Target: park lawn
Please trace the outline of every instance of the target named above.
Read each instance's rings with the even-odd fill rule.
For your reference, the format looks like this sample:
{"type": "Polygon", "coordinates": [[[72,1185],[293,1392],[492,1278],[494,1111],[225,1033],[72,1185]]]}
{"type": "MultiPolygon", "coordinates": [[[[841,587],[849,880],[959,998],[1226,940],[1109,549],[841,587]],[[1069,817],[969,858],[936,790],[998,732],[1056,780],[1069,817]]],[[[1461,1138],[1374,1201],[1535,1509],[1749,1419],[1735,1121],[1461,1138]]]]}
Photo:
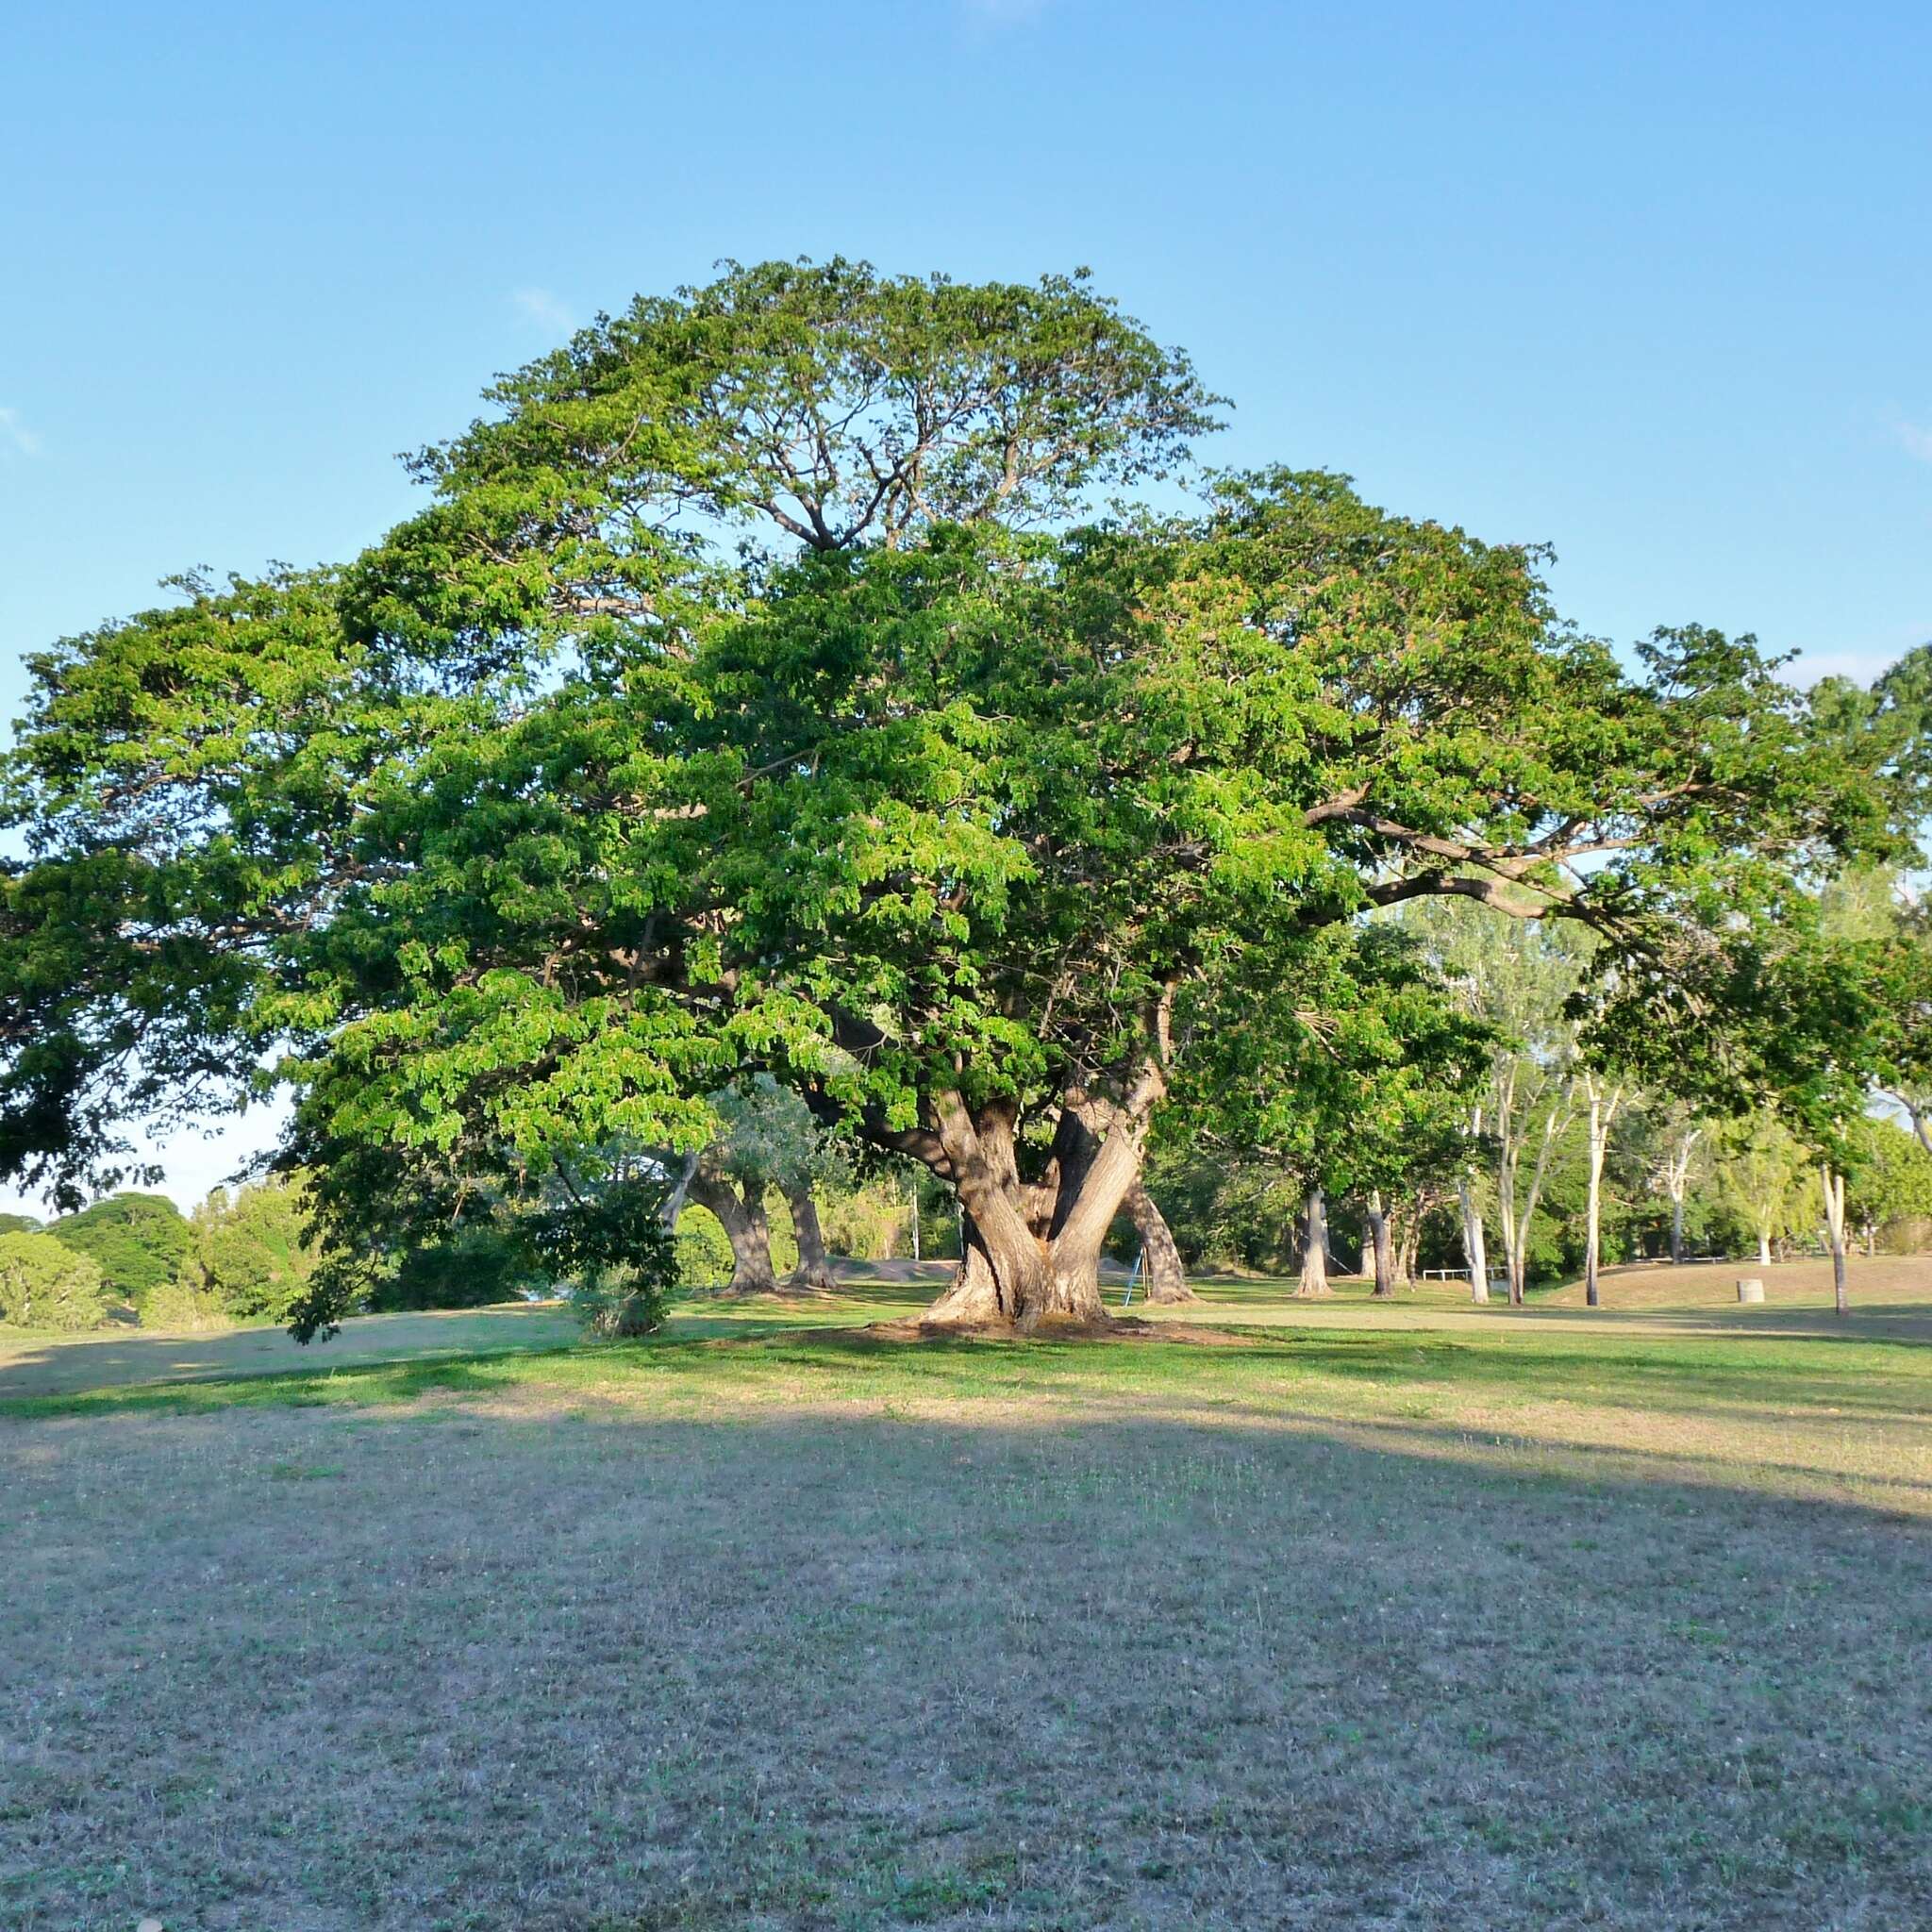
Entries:
{"type": "Polygon", "coordinates": [[[76,1390],[1,1404],[0,1924],[187,1928],[648,1927],[1888,1927],[1932,1922],[1932,1351],[1865,1315],[1825,1334],[1448,1308],[1448,1293],[1392,1313],[1346,1295],[1315,1310],[1231,1287],[1219,1327],[1197,1316],[1132,1341],[914,1342],[837,1324],[905,1291],[882,1283],[820,1320],[754,1305],[684,1317],[741,1325],[615,1347],[354,1361],[323,1372],[76,1390]]]}
{"type": "MultiPolygon", "coordinates": [[[[297,1344],[279,1324],[225,1324],[185,1332],[120,1326],[78,1336],[0,1326],[0,1401],[156,1381],[217,1380],[262,1374],[323,1374],[371,1362],[554,1349],[576,1341],[580,1327],[565,1304],[509,1303],[475,1309],[368,1315],[351,1319],[327,1343],[297,1344]]],[[[934,1291],[898,1284],[861,1283],[838,1295],[791,1299],[770,1296],[733,1300],[696,1296],[675,1307],[666,1332],[676,1337],[748,1333],[770,1327],[863,1324],[914,1314],[934,1291]]]]}

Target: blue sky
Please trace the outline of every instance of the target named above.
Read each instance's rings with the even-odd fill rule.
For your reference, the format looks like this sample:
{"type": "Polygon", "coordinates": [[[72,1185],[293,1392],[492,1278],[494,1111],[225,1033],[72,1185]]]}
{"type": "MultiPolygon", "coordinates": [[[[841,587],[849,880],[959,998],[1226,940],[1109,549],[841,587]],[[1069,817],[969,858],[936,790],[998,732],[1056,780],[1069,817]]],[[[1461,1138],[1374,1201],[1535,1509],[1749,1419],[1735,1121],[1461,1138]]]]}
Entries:
{"type": "MultiPolygon", "coordinates": [[[[1015,277],[1082,264],[1239,405],[1212,458],[1341,467],[1389,506],[1557,547],[1558,601],[1584,626],[1621,641],[1695,618],[1804,652],[1807,668],[1868,675],[1932,632],[1932,13],[1924,5],[1134,6],[1093,0],[862,0],[820,12],[759,1],[557,11],[472,6],[41,7],[8,29],[0,142],[0,696],[14,710],[22,651],[149,601],[168,572],[338,558],[381,531],[411,500],[392,454],[459,427],[486,380],[628,294],[704,276],[717,257],[847,253],[892,268],[1015,277]]],[[[226,1158],[205,1148],[171,1155],[171,1185],[196,1193],[226,1158]]]]}

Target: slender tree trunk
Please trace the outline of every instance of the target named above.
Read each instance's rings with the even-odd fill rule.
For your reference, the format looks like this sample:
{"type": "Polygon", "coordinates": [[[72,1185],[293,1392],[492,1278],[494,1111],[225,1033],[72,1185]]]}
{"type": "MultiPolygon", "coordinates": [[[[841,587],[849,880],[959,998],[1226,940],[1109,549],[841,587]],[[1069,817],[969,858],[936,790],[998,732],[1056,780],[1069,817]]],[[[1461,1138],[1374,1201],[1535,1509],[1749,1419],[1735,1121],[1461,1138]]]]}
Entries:
{"type": "MultiPolygon", "coordinates": [[[[685,1156],[679,1165],[675,1181],[666,1200],[662,1214],[663,1224],[667,1230],[675,1231],[702,1156],[701,1148],[685,1156]]],[[[665,1157],[665,1165],[669,1167],[669,1157],[665,1157]]]]}
{"type": "Polygon", "coordinates": [[[1567,1089],[1557,1104],[1552,1106],[1546,1114],[1531,1181],[1516,1224],[1516,1241],[1510,1257],[1510,1299],[1512,1306],[1521,1307],[1526,1302],[1527,1239],[1547,1174],[1547,1164],[1554,1146],[1574,1118],[1567,1089]]]}
{"type": "Polygon", "coordinates": [[[822,1229],[809,1187],[802,1186],[786,1190],[798,1252],[798,1261],[785,1286],[795,1291],[812,1292],[830,1292],[838,1286],[824,1249],[822,1229]]]}
{"type": "Polygon", "coordinates": [[[1474,1197],[1472,1175],[1466,1172],[1458,1180],[1458,1200],[1464,1245],[1473,1303],[1487,1304],[1489,1297],[1488,1269],[1485,1230],[1480,1211],[1474,1197]]]}
{"type": "Polygon", "coordinates": [[[1389,1220],[1381,1191],[1375,1191],[1369,1195],[1366,1211],[1373,1241],[1374,1287],[1372,1291],[1374,1298],[1392,1298],[1394,1273],[1389,1220]]]}
{"type": "Polygon", "coordinates": [[[1759,1265],[1770,1266],[1773,1259],[1771,1237],[1768,1229],[1760,1226],[1757,1232],[1757,1257],[1759,1265]]]}
{"type": "Polygon", "coordinates": [[[775,1291],[776,1282],[770,1248],[769,1228],[762,1202],[749,1189],[741,1195],[737,1186],[720,1174],[708,1172],[701,1162],[688,1186],[690,1198],[714,1214],[723,1226],[734,1257],[734,1269],[726,1291],[743,1294],[775,1291]]]}
{"type": "Polygon", "coordinates": [[[1417,1283],[1421,1236],[1423,1231],[1423,1212],[1419,1205],[1416,1212],[1405,1225],[1403,1237],[1397,1251],[1397,1286],[1413,1289],[1417,1283]]]}
{"type": "Polygon", "coordinates": [[[1585,1279],[1587,1307],[1600,1307],[1601,1208],[1602,1179],[1608,1135],[1623,1096],[1621,1088],[1605,1096],[1593,1074],[1586,1075],[1589,1113],[1587,1217],[1585,1279]]]}
{"type": "Polygon", "coordinates": [[[1600,1246],[1600,1205],[1604,1130],[1600,1097],[1592,1082],[1589,1101],[1589,1141],[1585,1275],[1587,1307],[1595,1307],[1600,1304],[1599,1274],[1600,1246]]]}
{"type": "Polygon", "coordinates": [[[1703,1128],[1693,1128],[1685,1132],[1670,1155],[1665,1171],[1666,1185],[1672,1204],[1672,1216],[1670,1241],[1670,1260],[1680,1266],[1684,1259],[1684,1224],[1690,1163],[1697,1141],[1702,1138],[1703,1128]]]}
{"type": "Polygon", "coordinates": [[[1826,1227],[1833,1265],[1835,1311],[1841,1316],[1848,1312],[1844,1214],[1844,1178],[1827,1167],[1823,1170],[1822,1178],[1826,1227]]]}
{"type": "Polygon", "coordinates": [[[1124,1204],[1141,1242],[1144,1297],[1151,1303],[1177,1303],[1198,1299],[1187,1280],[1184,1264],[1171,1229],[1143,1185],[1138,1181],[1127,1192],[1124,1204]]]}
{"type": "Polygon", "coordinates": [[[1324,1296],[1331,1294],[1327,1267],[1327,1233],[1324,1192],[1320,1187],[1313,1187],[1307,1196],[1305,1222],[1305,1246],[1296,1295],[1307,1297],[1324,1296]]]}

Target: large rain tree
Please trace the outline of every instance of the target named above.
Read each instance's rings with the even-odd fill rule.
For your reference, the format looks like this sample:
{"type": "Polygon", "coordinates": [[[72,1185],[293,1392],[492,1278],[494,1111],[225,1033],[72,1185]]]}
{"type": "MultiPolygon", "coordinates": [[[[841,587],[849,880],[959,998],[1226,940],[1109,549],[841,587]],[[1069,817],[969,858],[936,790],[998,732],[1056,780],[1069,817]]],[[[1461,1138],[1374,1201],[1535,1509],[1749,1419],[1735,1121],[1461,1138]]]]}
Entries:
{"type": "Polygon", "coordinates": [[[1179,463],[1215,408],[1190,368],[1074,276],[1025,287],[888,278],[839,262],[747,268],[606,320],[489,391],[486,416],[416,462],[428,505],[349,566],[252,582],[184,583],[181,602],[42,654],[8,799],[31,856],[9,868],[0,954],[0,1169],[70,1192],[120,1168],[125,1121],[162,1123],[291,1081],[325,1240],[353,1254],[379,1201],[455,1214],[468,1193],[589,1175],[604,1147],[696,1148],[710,1130],[707,1092],[769,1072],[838,1132],[923,1162],[959,1197],[966,1253],[936,1318],[1022,1323],[1097,1316],[1101,1243],[1138,1187],[1149,1125],[1163,1105],[1215,1117],[1241,1069],[1294,1063],[1324,1037],[1327,933],[1381,906],[1455,895],[1508,917],[1587,921],[1630,988],[1668,990],[1672,935],[1774,903],[1787,871],[1866,841],[1885,817],[1858,738],[1819,724],[1750,646],[1701,629],[1658,634],[1635,672],[1556,618],[1532,552],[1374,509],[1337,476],[1281,470],[1220,481],[1191,513],[1095,508],[1179,463]]]}

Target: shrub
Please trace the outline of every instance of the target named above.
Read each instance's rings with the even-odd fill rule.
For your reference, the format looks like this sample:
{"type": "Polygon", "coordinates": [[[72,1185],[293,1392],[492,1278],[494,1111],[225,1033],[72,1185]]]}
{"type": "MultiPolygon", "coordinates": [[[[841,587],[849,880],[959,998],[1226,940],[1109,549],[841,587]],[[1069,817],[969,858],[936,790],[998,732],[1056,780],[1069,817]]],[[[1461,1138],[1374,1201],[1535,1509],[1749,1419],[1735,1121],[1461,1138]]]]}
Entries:
{"type": "Polygon", "coordinates": [[[599,1340],[635,1339],[650,1334],[660,1325],[663,1313],[661,1294],[631,1270],[621,1268],[599,1268],[590,1272],[572,1292],[572,1307],[589,1337],[599,1340]]]}
{"type": "Polygon", "coordinates": [[[0,1320],[33,1328],[76,1331],[98,1326],[106,1318],[109,1303],[101,1267],[91,1257],[45,1233],[15,1232],[0,1235],[0,1320]]]}
{"type": "Polygon", "coordinates": [[[681,1287],[700,1290],[721,1287],[732,1276],[735,1257],[722,1225],[712,1212],[692,1205],[687,1207],[678,1218],[675,1238],[676,1274],[681,1287]]]}
{"type": "Polygon", "coordinates": [[[190,1276],[199,1272],[190,1269],[181,1275],[150,1291],[140,1308],[142,1327],[175,1331],[194,1330],[225,1326],[226,1318],[219,1297],[190,1276]]]}

